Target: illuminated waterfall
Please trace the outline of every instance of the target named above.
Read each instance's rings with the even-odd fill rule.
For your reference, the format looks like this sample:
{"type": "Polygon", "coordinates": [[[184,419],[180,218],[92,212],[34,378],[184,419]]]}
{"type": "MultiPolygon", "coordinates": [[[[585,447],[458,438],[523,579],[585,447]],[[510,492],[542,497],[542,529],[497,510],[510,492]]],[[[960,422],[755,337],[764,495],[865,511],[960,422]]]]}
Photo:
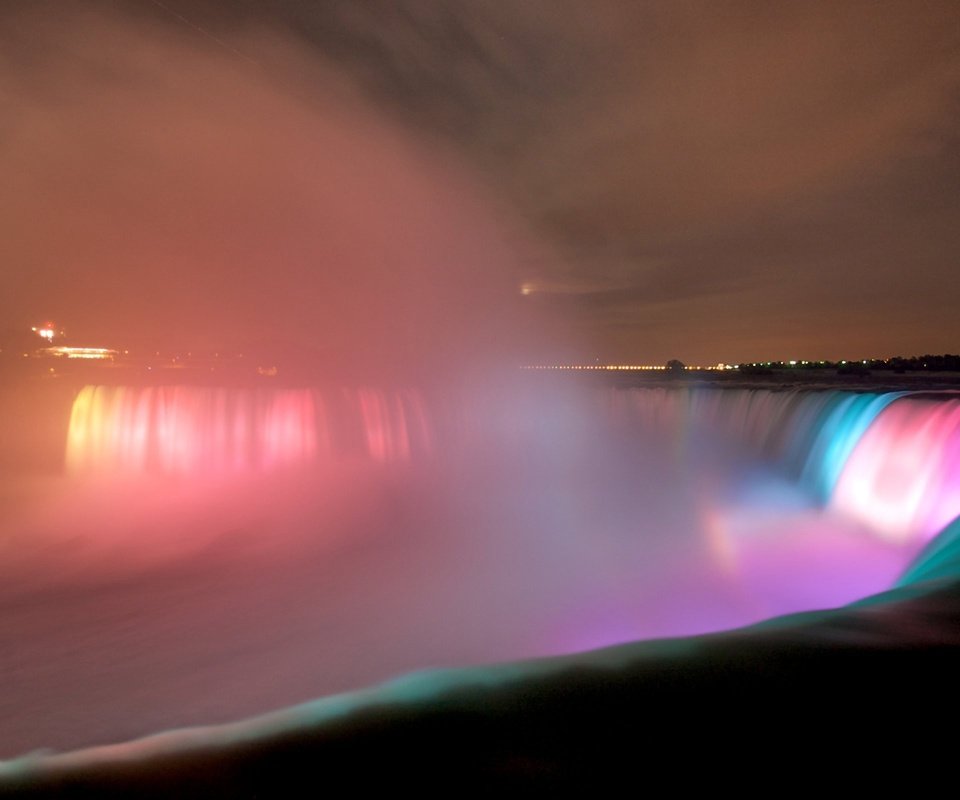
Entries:
{"type": "Polygon", "coordinates": [[[102,472],[190,474],[238,472],[269,469],[346,457],[358,457],[380,462],[409,460],[416,452],[425,452],[430,446],[430,433],[421,399],[413,392],[388,393],[370,389],[326,393],[313,389],[235,389],[182,386],[144,387],[87,386],[80,391],[73,404],[66,447],[66,465],[72,473],[102,472]]]}
{"type": "Polygon", "coordinates": [[[863,435],[847,461],[831,502],[836,508],[865,520],[870,526],[892,541],[903,541],[913,538],[928,541],[960,515],[960,400],[909,399],[890,406],[863,435]]]}
{"type": "MultiPolygon", "coordinates": [[[[666,438],[677,455],[706,437],[776,465],[784,475],[799,482],[816,501],[864,522],[888,541],[924,543],[960,515],[960,399],[918,399],[899,392],[878,394],[835,391],[683,388],[615,389],[604,394],[607,418],[666,438]]],[[[360,458],[374,462],[403,462],[431,449],[435,434],[419,394],[411,391],[386,392],[367,388],[326,391],[315,389],[234,389],[190,386],[134,387],[88,386],[79,392],[73,405],[66,449],[66,465],[71,472],[213,474],[260,471],[345,458],[360,458]]]]}
{"type": "Polygon", "coordinates": [[[960,515],[960,399],[919,399],[901,391],[880,394],[834,391],[758,390],[701,388],[615,390],[607,399],[615,416],[625,422],[633,421],[670,438],[679,450],[705,432],[770,461],[808,490],[820,503],[860,520],[889,541],[921,543],[929,540],[960,515]]]}

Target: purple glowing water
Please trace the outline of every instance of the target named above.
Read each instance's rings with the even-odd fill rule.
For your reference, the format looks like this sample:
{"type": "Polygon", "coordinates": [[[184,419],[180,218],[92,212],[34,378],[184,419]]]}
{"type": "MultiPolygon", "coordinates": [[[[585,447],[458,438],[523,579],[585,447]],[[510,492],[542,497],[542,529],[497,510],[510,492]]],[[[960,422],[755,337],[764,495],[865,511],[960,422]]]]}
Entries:
{"type": "Polygon", "coordinates": [[[544,395],[534,391],[473,396],[451,409],[409,393],[181,389],[87,388],[77,397],[68,445],[69,474],[17,503],[17,537],[5,538],[0,634],[22,654],[8,699],[5,755],[42,745],[71,746],[137,735],[164,727],[229,719],[357,686],[421,667],[484,663],[578,650],[632,639],[718,630],[797,610],[839,605],[891,586],[929,536],[931,521],[953,512],[953,446],[938,445],[935,470],[917,474],[916,494],[944,510],[907,515],[896,536],[872,524],[859,499],[882,495],[889,481],[870,472],[874,452],[882,452],[890,475],[911,467],[896,461],[944,438],[954,419],[953,405],[886,396],[733,390],[628,390],[596,395],[544,395]],[[872,487],[867,495],[846,492],[864,481],[872,487]],[[823,503],[822,492],[836,484],[833,502],[823,503]]]}
{"type": "MultiPolygon", "coordinates": [[[[749,621],[757,615],[844,603],[886,586],[924,542],[960,512],[953,466],[956,459],[957,401],[900,401],[902,393],[880,395],[827,392],[647,389],[610,392],[599,415],[580,399],[551,409],[543,398],[509,398],[517,407],[478,404],[467,413],[468,424],[456,430],[441,426],[446,449],[428,465],[409,466],[407,477],[424,478],[438,463],[455,466],[464,485],[455,486],[431,473],[427,480],[443,503],[479,487],[482,496],[514,510],[500,525],[520,527],[517,542],[529,542],[532,531],[547,530],[570,541],[582,538],[579,530],[602,529],[638,548],[657,552],[661,568],[674,550],[682,555],[674,585],[734,583],[757,611],[712,617],[693,588],[669,591],[670,602],[696,606],[677,627],[637,626],[651,614],[630,612],[633,624],[618,623],[629,636],[686,633],[749,621]],[[515,498],[515,486],[530,487],[515,498]]],[[[438,424],[429,420],[422,397],[413,392],[218,389],[195,387],[86,387],[75,399],[67,443],[66,463],[74,475],[111,473],[144,478],[173,474],[197,480],[275,470],[341,464],[349,458],[382,463],[430,456],[438,424]]],[[[636,591],[641,596],[659,582],[645,574],[636,591]]],[[[481,515],[461,522],[468,532],[481,515]]]]}

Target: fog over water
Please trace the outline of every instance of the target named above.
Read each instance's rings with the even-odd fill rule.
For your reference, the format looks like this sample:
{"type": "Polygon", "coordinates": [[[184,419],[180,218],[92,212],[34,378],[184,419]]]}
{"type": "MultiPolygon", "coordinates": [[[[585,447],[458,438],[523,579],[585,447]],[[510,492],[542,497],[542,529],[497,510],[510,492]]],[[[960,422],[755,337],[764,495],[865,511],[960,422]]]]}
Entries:
{"type": "Polygon", "coordinates": [[[547,257],[550,249],[502,206],[464,159],[436,138],[414,134],[377,110],[339,74],[296,41],[263,31],[250,34],[264,65],[254,65],[188,29],[98,11],[64,12],[55,25],[43,5],[13,13],[0,70],[0,85],[18,113],[9,118],[0,159],[6,178],[0,201],[4,222],[3,260],[11,266],[2,303],[5,327],[26,329],[49,317],[64,327],[71,342],[144,350],[244,353],[293,368],[307,366],[340,377],[357,375],[376,380],[467,373],[503,363],[513,368],[546,331],[527,307],[521,319],[520,267],[529,257],[547,257]]]}
{"type": "Polygon", "coordinates": [[[863,358],[941,352],[959,335],[950,286],[958,240],[960,37],[955,2],[774,3],[746,0],[734,5],[533,0],[521,6],[442,0],[413,3],[216,0],[10,0],[0,8],[0,95],[8,112],[0,125],[0,254],[6,267],[0,317],[27,328],[47,316],[82,338],[191,349],[305,341],[338,365],[405,354],[462,355],[461,342],[508,344],[539,356],[631,363],[863,358]],[[551,330],[548,345],[508,323],[522,299],[522,313],[559,313],[564,337],[551,330]]]}
{"type": "MultiPolygon", "coordinates": [[[[819,127],[819,139],[772,136],[759,166],[746,155],[721,164],[711,143],[747,154],[724,114],[714,130],[686,124],[706,86],[650,73],[650,114],[635,112],[619,91],[648,58],[626,58],[614,74],[604,67],[608,41],[632,53],[631,26],[682,33],[654,64],[669,66],[705,35],[696,19],[641,18],[606,4],[583,35],[559,12],[512,11],[501,27],[489,11],[398,13],[391,38],[366,14],[338,4],[325,25],[268,24],[246,3],[231,17],[216,3],[197,3],[196,19],[162,3],[13,3],[0,10],[0,95],[15,112],[0,118],[0,262],[5,270],[0,303],[0,757],[119,741],[174,727],[229,721],[428,667],[481,664],[580,651],[635,639],[722,630],[793,611],[837,606],[890,587],[936,530],[958,514],[956,402],[845,393],[668,388],[610,389],[520,372],[520,364],[642,340],[657,357],[690,331],[698,307],[741,347],[759,334],[727,308],[738,286],[779,326],[786,292],[753,297],[768,256],[830,211],[805,207],[821,190],[836,203],[845,177],[892,158],[899,141],[944,128],[940,105],[955,90],[948,37],[927,17],[906,28],[885,17],[877,24],[896,68],[933,42],[883,115],[865,111],[819,127]],[[47,317],[65,327],[68,341],[151,354],[190,351],[243,355],[244,378],[104,368],[83,381],[59,366],[30,373],[18,336],[47,317]],[[746,239],[768,208],[793,208],[742,271],[746,239]],[[422,77],[455,40],[467,57],[422,95],[422,77]],[[637,161],[604,131],[631,131],[650,146],[637,161]],[[725,240],[735,242],[716,269],[703,269],[725,240]],[[685,313],[676,310],[690,286],[698,296],[685,313]],[[676,129],[706,132],[678,140],[676,129]]],[[[731,71],[758,79],[730,95],[732,114],[781,102],[745,48],[731,71]]],[[[926,317],[957,324],[934,273],[916,269],[918,295],[936,299],[935,314],[912,307],[897,318],[905,329],[926,317]]],[[[908,228],[925,242],[955,237],[945,212],[908,228]]],[[[878,58],[867,34],[857,49],[826,48],[870,67],[878,58]]],[[[796,90],[817,108],[831,71],[796,90]]],[[[723,41],[767,41],[727,19],[723,41]]],[[[858,79],[829,94],[831,109],[860,94],[858,79]]],[[[858,329],[864,312],[843,305],[841,330],[858,329]]],[[[860,278],[850,276],[837,296],[859,298],[860,278]]],[[[813,23],[800,25],[800,41],[820,39],[813,23]]],[[[795,316],[780,344],[799,342],[795,316]]],[[[709,47],[696,73],[714,75],[709,47]]],[[[941,164],[935,140],[925,170],[941,164]]],[[[899,299],[897,279],[878,283],[899,299]]],[[[841,30],[859,30],[844,12],[841,30]]]]}
{"type": "MultiPolygon", "coordinates": [[[[422,399],[430,433],[415,446],[384,448],[381,441],[411,436],[405,423],[354,407],[357,438],[337,449],[292,453],[293,460],[227,468],[207,451],[171,470],[121,443],[130,418],[115,407],[101,408],[99,462],[76,459],[70,472],[4,481],[5,518],[2,562],[3,640],[12,644],[5,659],[4,748],[6,756],[45,746],[64,748],[118,740],[172,727],[229,720],[428,667],[475,664],[570,652],[636,639],[725,629],[786,612],[839,605],[890,587],[923,542],[923,536],[891,541],[856,518],[819,507],[813,490],[804,489],[774,445],[792,419],[777,406],[798,402],[792,393],[773,393],[751,439],[739,425],[761,413],[757,394],[733,389],[689,396],[685,390],[585,391],[549,384],[475,393],[453,405],[449,394],[422,399]]],[[[210,390],[183,386],[168,406],[164,445],[195,433],[193,426],[170,427],[174,409],[210,390]]],[[[298,417],[302,442],[321,418],[298,417]]],[[[795,424],[818,425],[794,407],[795,424]]],[[[142,399],[156,397],[154,389],[128,389],[142,399]]],[[[192,413],[214,414],[209,404],[189,407],[192,413]]],[[[800,430],[808,448],[816,437],[800,430]]]]}

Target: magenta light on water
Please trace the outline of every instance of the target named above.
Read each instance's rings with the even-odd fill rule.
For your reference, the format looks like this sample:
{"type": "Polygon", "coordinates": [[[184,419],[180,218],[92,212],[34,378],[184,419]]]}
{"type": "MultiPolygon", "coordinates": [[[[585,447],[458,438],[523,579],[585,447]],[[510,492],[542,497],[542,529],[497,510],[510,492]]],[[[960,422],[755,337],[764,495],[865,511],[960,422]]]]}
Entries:
{"type": "MultiPolygon", "coordinates": [[[[901,392],[887,394],[679,388],[615,390],[605,395],[607,403],[595,421],[596,405],[581,407],[553,423],[544,397],[540,407],[507,410],[507,415],[536,419],[523,446],[529,452],[560,452],[576,476],[584,453],[574,434],[581,427],[612,423],[659,438],[663,454],[675,460],[687,458],[685,473],[697,472],[690,460],[703,442],[712,442],[750,459],[760,459],[820,505],[839,516],[864,523],[872,536],[911,548],[926,542],[960,513],[959,438],[960,400],[913,400],[901,392]]],[[[97,473],[213,475],[269,470],[359,457],[374,462],[403,462],[432,450],[438,427],[418,392],[365,389],[237,389],[179,386],[137,388],[87,386],[75,398],[67,440],[66,463],[73,474],[97,473]]],[[[720,537],[722,509],[712,497],[699,518],[704,536],[721,562],[729,563],[732,550],[720,537]]],[[[488,443],[507,434],[490,426],[495,413],[473,406],[470,428],[488,443]]],[[[461,435],[444,435],[444,448],[469,461],[471,441],[461,435]]],[[[516,430],[498,445],[505,453],[517,445],[516,430]]]]}
{"type": "Polygon", "coordinates": [[[326,393],[311,389],[250,390],[178,386],[135,388],[129,387],[87,386],[79,392],[72,409],[65,460],[71,472],[109,471],[131,473],[150,472],[192,474],[210,474],[263,470],[330,459],[345,453],[359,454],[376,461],[407,460],[413,452],[428,448],[430,437],[421,400],[415,392],[387,393],[371,389],[326,393]]]}
{"type": "Polygon", "coordinates": [[[498,662],[575,652],[623,642],[725,630],[794,612],[837,607],[894,587],[958,510],[958,399],[847,392],[697,388],[581,390],[534,383],[427,393],[408,389],[172,386],[88,386],[74,396],[65,444],[67,471],[23,484],[16,508],[19,535],[8,538],[2,589],[11,598],[53,591],[56,625],[38,627],[30,616],[8,621],[23,646],[22,681],[10,702],[7,755],[43,746],[72,747],[216,719],[233,719],[427,668],[498,662]],[[55,663],[69,681],[44,670],[55,663]]]}

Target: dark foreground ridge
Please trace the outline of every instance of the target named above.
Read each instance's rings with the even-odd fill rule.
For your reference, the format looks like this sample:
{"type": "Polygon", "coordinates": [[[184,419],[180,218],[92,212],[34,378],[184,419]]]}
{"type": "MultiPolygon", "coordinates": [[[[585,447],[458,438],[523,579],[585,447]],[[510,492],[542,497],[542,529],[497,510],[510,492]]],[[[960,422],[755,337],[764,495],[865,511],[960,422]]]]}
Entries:
{"type": "Polygon", "coordinates": [[[840,609],[789,616],[723,634],[635,643],[583,654],[515,664],[417,673],[363,692],[334,696],[235,724],[170,732],[129,743],[56,755],[34,755],[0,765],[0,789],[12,796],[277,797],[346,784],[354,788],[387,784],[412,787],[562,785],[571,780],[596,783],[618,776],[647,781],[677,780],[686,788],[761,781],[761,770],[789,770],[780,777],[808,781],[837,768],[853,779],[878,780],[879,755],[890,753],[892,768],[902,768],[950,749],[950,737],[929,727],[937,720],[952,721],[960,663],[960,525],[953,524],[925,551],[893,590],[840,609]]]}

